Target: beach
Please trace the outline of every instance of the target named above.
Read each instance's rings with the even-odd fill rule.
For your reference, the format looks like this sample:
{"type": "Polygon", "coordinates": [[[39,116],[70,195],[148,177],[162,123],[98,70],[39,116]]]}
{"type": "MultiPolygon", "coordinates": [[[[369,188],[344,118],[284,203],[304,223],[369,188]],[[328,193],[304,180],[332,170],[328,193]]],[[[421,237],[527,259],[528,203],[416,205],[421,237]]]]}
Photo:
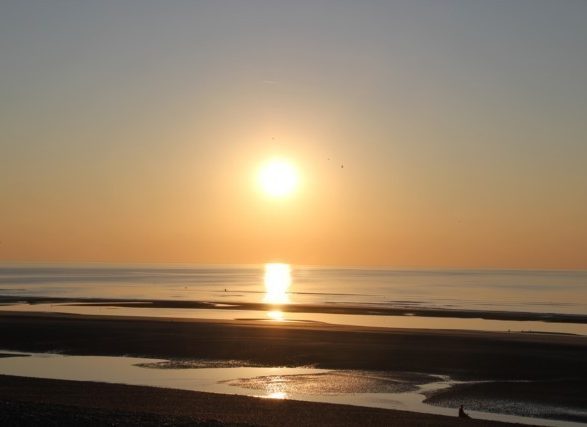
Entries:
{"type": "MultiPolygon", "coordinates": [[[[410,372],[446,375],[458,380],[492,380],[491,390],[468,390],[476,384],[452,388],[450,399],[440,393],[432,403],[454,407],[454,403],[482,393],[502,394],[513,400],[529,401],[533,404],[551,403],[554,391],[557,403],[579,409],[587,406],[587,400],[581,392],[587,381],[587,338],[574,335],[518,333],[422,330],[353,327],[327,324],[144,318],[38,313],[18,313],[2,312],[0,316],[0,346],[5,349],[32,352],[47,352],[77,355],[139,356],[173,360],[181,359],[239,360],[265,366],[310,366],[331,369],[410,372]],[[511,381],[532,381],[531,386],[520,388],[511,387],[511,381]]],[[[39,391],[31,398],[20,399],[13,391],[20,379],[2,377],[4,399],[46,404],[72,405],[75,392],[50,391],[53,383],[48,380],[26,380],[44,382],[45,392],[39,391]]],[[[408,413],[400,416],[407,418],[395,422],[404,425],[455,425],[462,420],[424,414],[408,413]],[[408,424],[410,418],[416,424],[408,424]]],[[[240,422],[271,425],[289,425],[284,421],[254,419],[224,418],[219,415],[229,410],[223,409],[212,417],[225,422],[240,422]]],[[[107,410],[144,411],[143,404],[119,406],[124,399],[116,399],[107,410]]],[[[384,418],[372,424],[389,425],[397,411],[372,410],[384,418]]],[[[323,413],[322,405],[305,402],[299,412],[308,411],[316,416],[323,413]]],[[[250,401],[244,398],[215,395],[210,399],[225,399],[235,405],[250,401]]],[[[167,415],[187,415],[174,405],[168,405],[167,415]]],[[[266,403],[266,399],[252,399],[250,405],[280,405],[284,403],[266,403]]],[[[39,386],[25,383],[23,396],[39,386]]],[[[570,421],[587,421],[581,418],[568,417],[570,421]]],[[[206,412],[188,414],[201,418],[206,412]]],[[[352,416],[347,425],[355,425],[352,416]]],[[[297,405],[298,401],[283,404],[297,405]]],[[[168,390],[162,394],[179,392],[168,390]]],[[[371,413],[371,408],[360,409],[371,413]]]]}
{"type": "Polygon", "coordinates": [[[110,425],[125,426],[198,426],[202,427],[227,426],[356,426],[363,425],[380,426],[399,425],[412,427],[421,426],[452,426],[464,424],[474,426],[508,426],[513,424],[475,420],[461,420],[457,418],[409,412],[285,400],[263,399],[207,393],[122,385],[0,376],[0,421],[1,425],[54,426],[75,426],[79,425],[102,426],[110,425]]]}

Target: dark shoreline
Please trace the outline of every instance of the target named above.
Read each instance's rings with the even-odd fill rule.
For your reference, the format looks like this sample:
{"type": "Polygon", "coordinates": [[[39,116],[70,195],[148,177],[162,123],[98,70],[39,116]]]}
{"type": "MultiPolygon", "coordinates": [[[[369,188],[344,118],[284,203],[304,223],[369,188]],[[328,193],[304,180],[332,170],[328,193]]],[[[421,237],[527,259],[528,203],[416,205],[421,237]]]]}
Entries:
{"type": "Polygon", "coordinates": [[[426,398],[425,403],[439,406],[452,407],[463,405],[468,409],[486,412],[495,412],[498,407],[501,413],[516,415],[524,415],[548,419],[556,419],[577,422],[587,423],[587,400],[584,395],[587,388],[587,379],[578,380],[568,379],[563,381],[515,382],[488,382],[464,384],[458,384],[448,389],[439,391],[426,398]],[[574,413],[583,408],[582,414],[574,413]],[[509,402],[505,406],[501,402],[509,402]]]}
{"type": "MultiPolygon", "coordinates": [[[[448,318],[497,320],[510,321],[535,321],[565,323],[587,324],[587,315],[577,314],[551,313],[518,312],[482,310],[448,309],[417,307],[384,307],[376,305],[342,305],[291,304],[280,306],[282,312],[301,313],[349,314],[360,315],[383,316],[414,316],[448,318]]],[[[7,305],[19,303],[35,305],[36,304],[66,304],[77,305],[143,308],[202,309],[227,310],[250,310],[267,311],[275,309],[273,304],[232,302],[228,301],[216,302],[165,300],[128,300],[93,298],[72,298],[0,296],[0,305],[7,305]]]]}

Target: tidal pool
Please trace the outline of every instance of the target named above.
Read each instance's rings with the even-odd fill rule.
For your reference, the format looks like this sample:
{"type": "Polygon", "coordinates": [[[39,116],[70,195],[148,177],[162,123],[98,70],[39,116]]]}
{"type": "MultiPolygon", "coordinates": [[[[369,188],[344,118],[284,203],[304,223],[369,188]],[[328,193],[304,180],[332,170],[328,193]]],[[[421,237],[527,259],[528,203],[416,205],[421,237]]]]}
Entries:
{"type": "MultiPolygon", "coordinates": [[[[445,376],[417,373],[399,372],[363,371],[317,369],[312,367],[281,367],[249,366],[246,361],[168,360],[128,357],[84,356],[38,353],[25,353],[0,350],[0,374],[29,377],[128,384],[228,394],[236,394],[264,398],[274,398],[357,405],[456,416],[456,409],[435,406],[424,403],[426,395],[459,383],[445,376]]],[[[468,411],[473,418],[505,421],[544,426],[577,427],[585,424],[556,420],[524,417],[476,411],[468,411]]]]}

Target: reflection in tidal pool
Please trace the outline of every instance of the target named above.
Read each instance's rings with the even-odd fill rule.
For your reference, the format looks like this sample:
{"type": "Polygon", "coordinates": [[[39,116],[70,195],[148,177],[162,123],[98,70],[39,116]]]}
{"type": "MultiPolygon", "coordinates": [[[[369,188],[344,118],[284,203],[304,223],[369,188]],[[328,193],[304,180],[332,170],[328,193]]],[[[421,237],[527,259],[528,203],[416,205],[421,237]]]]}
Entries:
{"type": "MultiPolygon", "coordinates": [[[[52,354],[29,354],[1,351],[6,357],[0,357],[0,374],[83,381],[93,381],[169,388],[227,394],[235,394],[278,399],[290,399],[405,410],[454,416],[456,411],[452,408],[435,407],[424,403],[424,394],[450,387],[456,383],[448,378],[429,374],[369,371],[337,371],[304,367],[291,368],[285,367],[257,367],[245,366],[246,362],[225,361],[182,360],[178,361],[124,357],[84,356],[71,356],[52,354]]],[[[474,418],[487,419],[552,426],[580,426],[581,424],[561,421],[530,418],[501,414],[470,411],[474,418]]]]}
{"type": "Polygon", "coordinates": [[[286,393],[284,392],[273,392],[275,393],[271,393],[265,397],[272,399],[285,399],[288,397],[286,393]]]}
{"type": "Polygon", "coordinates": [[[232,386],[272,393],[279,392],[290,394],[330,394],[353,393],[400,393],[416,391],[419,385],[438,381],[438,377],[427,375],[410,375],[400,373],[356,371],[332,371],[327,373],[270,376],[238,379],[228,382],[232,386]]]}

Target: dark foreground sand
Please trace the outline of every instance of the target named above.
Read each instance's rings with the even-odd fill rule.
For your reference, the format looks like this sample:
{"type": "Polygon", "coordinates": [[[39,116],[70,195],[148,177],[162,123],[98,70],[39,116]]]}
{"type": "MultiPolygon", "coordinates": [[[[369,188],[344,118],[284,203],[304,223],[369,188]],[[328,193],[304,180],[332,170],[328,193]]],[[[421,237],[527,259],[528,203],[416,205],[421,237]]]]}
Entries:
{"type": "MultiPolygon", "coordinates": [[[[163,358],[237,359],[258,364],[277,365],[312,365],[323,368],[404,371],[444,374],[457,379],[501,380],[488,391],[494,396],[507,393],[509,399],[525,399],[531,403],[549,403],[553,392],[559,390],[555,403],[572,408],[587,408],[587,393],[580,392],[587,381],[587,338],[567,335],[495,333],[343,327],[319,324],[272,324],[268,322],[200,321],[181,319],[146,319],[0,312],[0,349],[42,352],[60,352],[79,355],[127,355],[163,358]],[[514,387],[502,380],[532,380],[525,387],[514,387]]],[[[267,425],[453,425],[469,422],[453,418],[391,411],[286,401],[282,402],[190,392],[97,384],[76,389],[78,383],[1,378],[0,399],[13,405],[29,405],[27,411],[43,413],[50,403],[49,411],[79,415],[88,411],[53,406],[57,404],[122,411],[164,415],[267,425]],[[192,403],[184,405],[180,403],[189,397],[192,403]]],[[[464,388],[448,399],[438,399],[436,403],[450,406],[471,392],[464,388]]],[[[24,412],[6,407],[5,413],[24,412]]],[[[179,418],[172,425],[183,425],[179,418]]],[[[134,423],[148,425],[146,420],[134,423]]],[[[164,423],[162,418],[153,425],[164,423]]],[[[108,411],[107,417],[116,415],[108,411]]]]}
{"type": "Polygon", "coordinates": [[[7,426],[19,425],[36,426],[161,426],[223,426],[227,425],[308,426],[447,426],[463,425],[482,426],[505,426],[514,424],[499,423],[397,411],[295,401],[263,399],[166,389],[97,383],[36,379],[6,376],[0,376],[0,425],[7,426]]]}

